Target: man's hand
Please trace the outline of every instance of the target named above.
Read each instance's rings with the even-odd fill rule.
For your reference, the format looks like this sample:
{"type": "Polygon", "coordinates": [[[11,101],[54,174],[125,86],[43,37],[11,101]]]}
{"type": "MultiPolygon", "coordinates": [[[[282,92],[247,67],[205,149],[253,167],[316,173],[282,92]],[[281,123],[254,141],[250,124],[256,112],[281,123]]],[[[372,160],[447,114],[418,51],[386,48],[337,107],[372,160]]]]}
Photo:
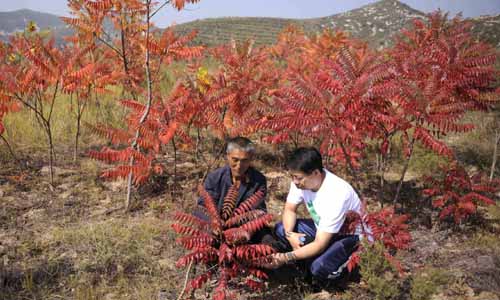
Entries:
{"type": "Polygon", "coordinates": [[[297,259],[293,252],[288,252],[286,253],[276,253],[271,255],[269,264],[268,264],[264,266],[265,268],[274,269],[281,267],[281,266],[297,259]]]}
{"type": "Polygon", "coordinates": [[[290,232],[286,232],[286,237],[290,244],[293,250],[296,250],[304,245],[304,243],[300,241],[301,236],[302,237],[305,237],[306,235],[302,233],[290,232]]]}

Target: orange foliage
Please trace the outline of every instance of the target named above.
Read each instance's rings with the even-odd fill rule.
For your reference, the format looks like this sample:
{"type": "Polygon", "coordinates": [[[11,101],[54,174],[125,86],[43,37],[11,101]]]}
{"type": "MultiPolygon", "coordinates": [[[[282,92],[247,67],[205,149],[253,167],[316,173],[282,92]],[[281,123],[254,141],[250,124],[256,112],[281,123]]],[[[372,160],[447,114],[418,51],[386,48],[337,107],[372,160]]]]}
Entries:
{"type": "MultiPolygon", "coordinates": [[[[109,128],[101,124],[92,127],[95,132],[108,138],[121,149],[117,150],[106,149],[89,153],[92,158],[118,163],[118,165],[104,172],[103,176],[107,178],[127,178],[131,173],[136,184],[144,183],[153,173],[160,173],[164,170],[156,162],[157,156],[162,149],[162,145],[168,144],[175,136],[179,136],[185,143],[189,143],[189,137],[178,124],[186,124],[195,112],[192,106],[185,105],[188,101],[180,83],[167,98],[162,95],[160,84],[166,75],[162,70],[175,61],[190,60],[201,57],[204,47],[187,45],[195,36],[196,32],[180,37],[176,36],[171,28],[165,30],[160,34],[148,20],[159,4],[136,0],[119,1],[111,0],[92,1],[88,0],[71,0],[69,6],[75,18],[62,18],[78,32],[76,40],[86,44],[88,48],[79,49],[75,46],[74,51],[84,53],[95,47],[100,48],[99,55],[106,60],[107,64],[98,64],[96,60],[86,63],[79,59],[72,63],[65,83],[65,91],[72,92],[85,83],[93,84],[93,91],[104,92],[108,84],[121,85],[128,95],[121,103],[130,110],[126,120],[128,128],[124,130],[109,128]],[[105,20],[110,20],[113,29],[108,28],[105,20]],[[122,149],[125,144],[129,144],[128,148],[122,149]]],[[[199,1],[189,0],[172,3],[180,10],[185,2],[194,3],[199,1]]]]}

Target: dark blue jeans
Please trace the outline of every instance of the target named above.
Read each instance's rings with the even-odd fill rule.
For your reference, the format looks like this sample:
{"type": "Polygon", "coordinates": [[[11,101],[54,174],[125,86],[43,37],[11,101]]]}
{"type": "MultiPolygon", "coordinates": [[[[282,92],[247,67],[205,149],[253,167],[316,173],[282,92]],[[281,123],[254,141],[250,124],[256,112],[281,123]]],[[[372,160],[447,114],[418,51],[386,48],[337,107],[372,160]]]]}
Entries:
{"type": "MultiPolygon", "coordinates": [[[[335,234],[326,250],[318,256],[306,261],[306,263],[310,271],[313,276],[322,279],[336,279],[341,275],[350,256],[357,248],[359,241],[359,237],[356,235],[341,235],[335,234]]],[[[306,234],[313,241],[316,234],[316,227],[312,219],[297,219],[294,231],[295,232],[306,234]]],[[[275,234],[279,240],[281,251],[291,251],[292,248],[285,236],[285,232],[282,222],[276,223],[275,234]]]]}

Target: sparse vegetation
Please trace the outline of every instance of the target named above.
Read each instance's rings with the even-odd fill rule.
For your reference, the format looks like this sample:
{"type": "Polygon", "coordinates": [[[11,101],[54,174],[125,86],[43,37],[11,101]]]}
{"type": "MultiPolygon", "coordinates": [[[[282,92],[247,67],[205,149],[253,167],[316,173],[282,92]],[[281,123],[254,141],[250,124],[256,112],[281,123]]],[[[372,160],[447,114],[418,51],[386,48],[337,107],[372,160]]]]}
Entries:
{"type": "Polygon", "coordinates": [[[122,276],[126,274],[144,273],[145,272],[152,273],[156,270],[149,270],[148,267],[155,265],[151,258],[150,253],[154,252],[153,246],[159,247],[158,243],[153,243],[154,239],[158,239],[160,235],[165,229],[163,223],[149,223],[147,219],[138,224],[128,224],[123,220],[111,220],[98,223],[83,224],[76,228],[72,228],[56,229],[52,231],[53,238],[52,242],[59,245],[61,251],[65,252],[77,258],[74,263],[74,268],[77,274],[88,273],[94,276],[105,275],[122,276]]]}
{"type": "Polygon", "coordinates": [[[439,292],[439,289],[442,289],[450,280],[450,274],[448,274],[443,270],[438,269],[434,268],[426,268],[415,274],[412,279],[411,286],[411,300],[426,300],[431,299],[432,296],[439,292]]]}

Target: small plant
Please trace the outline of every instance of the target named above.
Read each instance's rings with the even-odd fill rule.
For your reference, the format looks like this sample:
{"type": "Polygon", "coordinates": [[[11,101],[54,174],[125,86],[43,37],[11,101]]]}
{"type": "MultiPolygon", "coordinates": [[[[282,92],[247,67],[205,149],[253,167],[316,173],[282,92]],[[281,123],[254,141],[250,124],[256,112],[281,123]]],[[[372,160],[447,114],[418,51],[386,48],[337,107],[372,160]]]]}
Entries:
{"type": "Polygon", "coordinates": [[[377,242],[371,245],[364,245],[364,250],[360,257],[360,272],[363,279],[367,284],[367,287],[370,293],[374,295],[373,299],[380,300],[396,299],[400,293],[400,283],[397,279],[398,275],[394,266],[385,256],[387,250],[381,242],[377,242]]]}
{"type": "Polygon", "coordinates": [[[443,271],[438,269],[432,268],[427,268],[416,274],[412,281],[411,286],[411,300],[425,300],[430,299],[432,295],[436,294],[436,293],[440,287],[448,283],[450,277],[443,271]]]}
{"type": "MultiPolygon", "coordinates": [[[[8,65],[3,65],[0,69],[0,117],[0,123],[4,114],[14,109],[14,103],[29,110],[39,126],[44,132],[47,145],[49,164],[49,176],[51,185],[54,184],[53,166],[56,161],[53,127],[53,112],[60,95],[64,77],[68,75],[64,66],[68,64],[71,53],[66,49],[62,49],[56,46],[54,38],[48,39],[44,37],[39,33],[28,28],[23,33],[12,37],[4,53],[8,58],[8,65]]],[[[0,125],[0,135],[3,130],[0,125]]]]}
{"type": "Polygon", "coordinates": [[[182,267],[193,264],[203,264],[207,267],[205,271],[190,281],[188,289],[200,289],[211,277],[217,277],[218,284],[211,299],[219,300],[235,298],[236,294],[228,289],[229,282],[233,279],[244,277],[244,285],[256,290],[262,287],[262,280],[269,277],[259,268],[268,262],[268,256],[276,251],[273,247],[262,244],[248,244],[252,235],[263,228],[271,222],[272,216],[261,210],[254,209],[263,199],[264,192],[258,191],[236,207],[239,185],[235,184],[230,189],[224,200],[221,211],[219,211],[213,199],[207,191],[200,185],[199,192],[203,198],[208,220],[204,220],[198,217],[178,211],[173,218],[178,222],[172,225],[173,230],[182,236],[177,239],[178,244],[191,251],[177,260],[176,267],[182,267]]]}
{"type": "MultiPolygon", "coordinates": [[[[399,215],[395,213],[393,207],[387,207],[376,212],[366,214],[363,218],[363,222],[367,225],[364,231],[364,234],[370,243],[382,243],[383,247],[382,255],[402,274],[402,269],[399,262],[393,255],[397,250],[406,249],[410,246],[411,240],[411,236],[406,223],[408,219],[408,215],[399,215]]],[[[359,214],[353,213],[346,216],[345,227],[341,228],[344,232],[351,233],[355,232],[356,228],[361,221],[359,214]]],[[[349,271],[352,271],[359,263],[361,259],[362,253],[366,251],[364,244],[361,244],[357,250],[351,256],[347,265],[349,271]]]]}
{"type": "Polygon", "coordinates": [[[456,163],[443,169],[444,177],[440,179],[427,178],[427,182],[433,187],[423,190],[423,194],[433,198],[433,207],[440,210],[440,219],[443,220],[453,216],[454,223],[458,224],[467,219],[469,216],[477,213],[477,206],[481,204],[490,205],[494,205],[495,201],[488,197],[488,193],[493,193],[499,189],[500,185],[498,181],[487,182],[487,180],[479,174],[472,177],[469,176],[464,168],[456,163]]]}

